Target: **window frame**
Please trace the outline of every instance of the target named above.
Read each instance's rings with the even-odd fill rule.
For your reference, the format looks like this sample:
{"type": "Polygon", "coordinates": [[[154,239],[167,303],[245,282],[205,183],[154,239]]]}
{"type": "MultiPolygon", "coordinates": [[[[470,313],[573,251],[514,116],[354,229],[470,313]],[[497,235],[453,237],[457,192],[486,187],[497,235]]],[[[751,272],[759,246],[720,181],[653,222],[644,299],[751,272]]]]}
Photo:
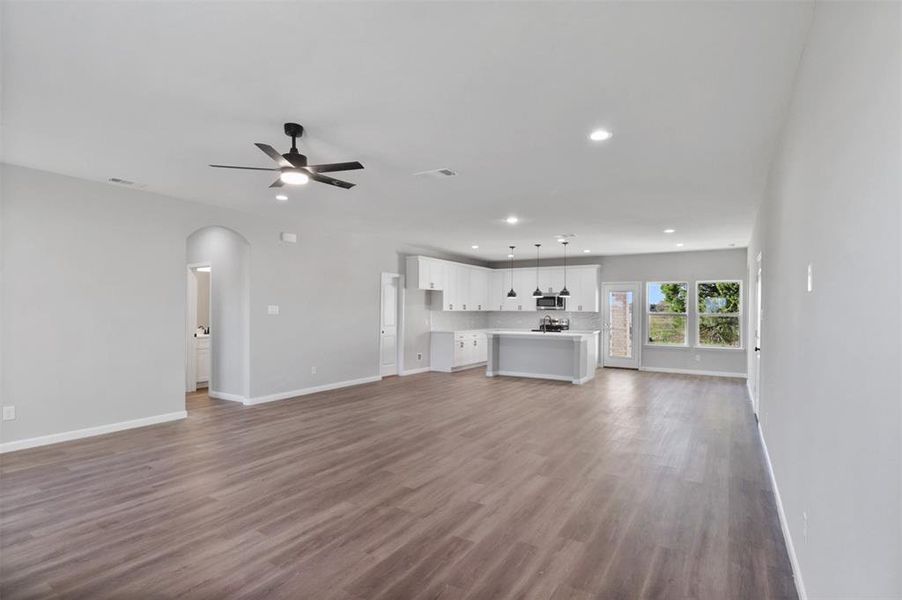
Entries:
{"type": "Polygon", "coordinates": [[[744,283],[742,279],[726,278],[710,279],[698,280],[694,281],[695,301],[693,304],[694,308],[695,328],[695,338],[693,347],[699,349],[721,351],[745,351],[745,325],[743,316],[745,311],[744,283]],[[704,313],[699,311],[698,300],[699,296],[698,285],[708,283],[739,283],[739,313],[704,313]],[[733,317],[738,318],[739,326],[739,346],[735,347],[710,345],[705,345],[700,343],[700,329],[702,317],[733,317]]]}
{"type": "Polygon", "coordinates": [[[691,290],[690,281],[686,280],[645,280],[644,298],[645,324],[644,346],[656,348],[692,348],[689,338],[690,328],[689,324],[690,316],[689,306],[691,301],[691,290]],[[650,310],[649,299],[649,286],[652,284],[660,285],[667,284],[682,284],[686,286],[686,311],[683,313],[659,312],[654,312],[650,310]],[[655,342],[649,341],[650,327],[650,319],[651,315],[676,316],[681,316],[685,318],[684,333],[684,343],[680,344],[674,344],[655,342]]]}

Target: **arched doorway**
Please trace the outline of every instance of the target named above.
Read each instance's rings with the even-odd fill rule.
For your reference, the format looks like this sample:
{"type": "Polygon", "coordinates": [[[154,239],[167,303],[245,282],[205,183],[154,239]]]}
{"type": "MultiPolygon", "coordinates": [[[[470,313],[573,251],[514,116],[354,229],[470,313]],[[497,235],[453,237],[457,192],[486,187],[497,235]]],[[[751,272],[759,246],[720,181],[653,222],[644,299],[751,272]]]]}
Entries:
{"type": "Polygon", "coordinates": [[[226,227],[209,226],[197,230],[188,236],[186,244],[187,305],[186,336],[186,392],[191,392],[206,375],[208,397],[243,402],[249,395],[249,291],[250,245],[242,235],[226,227]],[[198,315],[205,315],[203,295],[197,286],[209,278],[209,295],[206,322],[201,324],[198,315]]]}

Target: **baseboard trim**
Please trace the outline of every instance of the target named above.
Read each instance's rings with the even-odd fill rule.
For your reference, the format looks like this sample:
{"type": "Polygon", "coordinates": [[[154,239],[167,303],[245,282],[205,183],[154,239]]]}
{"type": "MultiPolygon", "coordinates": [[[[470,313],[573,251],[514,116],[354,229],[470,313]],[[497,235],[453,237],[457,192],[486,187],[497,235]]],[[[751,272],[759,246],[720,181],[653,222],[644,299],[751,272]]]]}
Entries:
{"type": "Polygon", "coordinates": [[[546,374],[540,374],[527,372],[497,371],[490,372],[488,370],[486,374],[488,377],[501,376],[518,377],[527,378],[544,379],[569,382],[576,382],[572,377],[562,375],[546,374]]]}
{"type": "Polygon", "coordinates": [[[698,375],[721,377],[740,378],[747,379],[747,373],[713,371],[671,368],[651,367],[640,367],[639,371],[677,374],[698,375]]]}
{"type": "Polygon", "coordinates": [[[343,381],[284,392],[251,398],[244,400],[244,405],[256,405],[281,400],[347,387],[380,381],[382,379],[381,375],[343,381]]]}
{"type": "Polygon", "coordinates": [[[208,396],[211,398],[230,401],[238,402],[242,403],[246,403],[247,399],[244,397],[239,395],[216,391],[212,390],[208,390],[208,396]]]}
{"type": "Polygon", "coordinates": [[[0,454],[10,452],[97,436],[125,430],[153,425],[186,418],[188,412],[183,410],[138,419],[114,423],[20,440],[0,444],[0,454]]]}
{"type": "Polygon", "coordinates": [[[794,580],[799,600],[807,600],[807,596],[798,559],[794,547],[782,501],[779,491],[767,445],[759,422],[757,422],[757,429],[763,450],[778,511],[779,519],[791,565],[794,580]]]}
{"type": "Polygon", "coordinates": [[[401,371],[399,376],[406,376],[418,374],[428,372],[431,370],[430,367],[423,367],[419,368],[401,371]]]}

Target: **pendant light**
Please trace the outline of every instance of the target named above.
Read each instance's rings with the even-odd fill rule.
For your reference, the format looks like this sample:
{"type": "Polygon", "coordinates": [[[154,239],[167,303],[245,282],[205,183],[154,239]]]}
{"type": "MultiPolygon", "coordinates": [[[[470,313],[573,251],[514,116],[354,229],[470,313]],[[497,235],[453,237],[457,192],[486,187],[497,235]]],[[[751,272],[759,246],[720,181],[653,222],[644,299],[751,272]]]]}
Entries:
{"type": "Polygon", "coordinates": [[[540,298],[544,295],[539,286],[539,249],[541,245],[539,242],[535,244],[536,250],[536,280],[537,286],[532,295],[533,298],[540,298]]]}
{"type": "Polygon", "coordinates": [[[569,242],[565,240],[561,242],[564,247],[564,286],[558,295],[564,297],[568,297],[571,295],[569,291],[566,286],[567,264],[566,260],[567,256],[566,254],[567,246],[569,242]]]}
{"type": "Polygon", "coordinates": [[[510,250],[509,256],[510,260],[510,268],[511,288],[507,294],[507,298],[516,298],[517,294],[513,288],[513,252],[516,246],[509,246],[510,250]]]}

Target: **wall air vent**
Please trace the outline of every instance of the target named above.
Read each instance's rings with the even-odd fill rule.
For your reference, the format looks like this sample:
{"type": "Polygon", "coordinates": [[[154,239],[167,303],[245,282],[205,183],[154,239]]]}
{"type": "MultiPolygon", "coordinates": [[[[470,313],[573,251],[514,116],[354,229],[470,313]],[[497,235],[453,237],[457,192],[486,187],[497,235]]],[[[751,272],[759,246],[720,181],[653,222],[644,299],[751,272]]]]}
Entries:
{"type": "Polygon", "coordinates": [[[115,177],[113,177],[108,179],[109,182],[121,185],[124,185],[129,186],[134,185],[135,182],[115,177]]]}
{"type": "Polygon", "coordinates": [[[457,172],[451,169],[445,168],[441,168],[439,169],[425,171],[414,173],[414,176],[418,176],[434,178],[443,178],[456,176],[457,172]]]}

